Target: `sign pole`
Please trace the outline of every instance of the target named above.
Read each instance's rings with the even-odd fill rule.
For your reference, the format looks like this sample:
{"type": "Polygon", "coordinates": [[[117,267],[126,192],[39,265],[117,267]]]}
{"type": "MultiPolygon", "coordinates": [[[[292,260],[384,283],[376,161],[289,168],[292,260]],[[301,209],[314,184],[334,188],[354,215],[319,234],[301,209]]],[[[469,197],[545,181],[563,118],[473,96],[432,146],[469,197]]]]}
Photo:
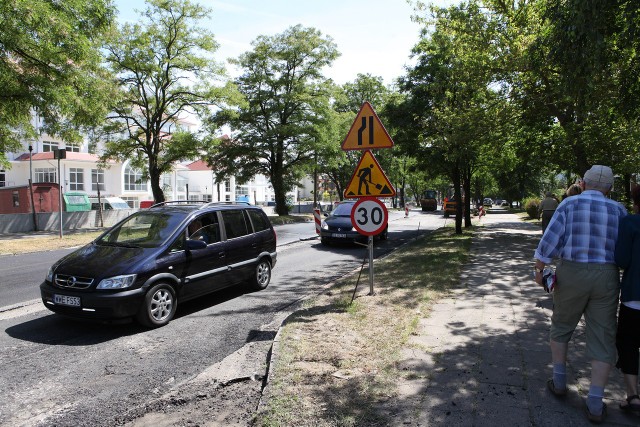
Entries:
{"type": "Polygon", "coordinates": [[[369,278],[370,290],[369,295],[372,296],[374,295],[374,277],[373,254],[373,237],[371,234],[368,238],[369,263],[369,278]]]}
{"type": "Polygon", "coordinates": [[[368,244],[370,295],[374,295],[373,245],[374,235],[387,231],[388,213],[385,205],[377,197],[394,197],[397,193],[372,153],[371,149],[392,148],[394,144],[390,136],[369,102],[365,101],[362,106],[341,146],[343,151],[358,150],[364,150],[348,185],[344,191],[344,198],[356,198],[360,200],[354,205],[351,215],[351,222],[359,233],[368,236],[368,244]]]}

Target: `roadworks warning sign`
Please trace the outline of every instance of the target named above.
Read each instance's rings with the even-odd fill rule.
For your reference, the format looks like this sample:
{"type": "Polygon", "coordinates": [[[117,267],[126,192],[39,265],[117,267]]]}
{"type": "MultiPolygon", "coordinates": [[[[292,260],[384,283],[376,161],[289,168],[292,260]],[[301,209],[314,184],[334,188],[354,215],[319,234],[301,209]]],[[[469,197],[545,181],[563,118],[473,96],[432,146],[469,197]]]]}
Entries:
{"type": "Polygon", "coordinates": [[[396,192],[379,164],[373,155],[371,151],[365,151],[356,167],[349,183],[344,192],[344,198],[377,197],[391,197],[395,196],[396,192]]]}

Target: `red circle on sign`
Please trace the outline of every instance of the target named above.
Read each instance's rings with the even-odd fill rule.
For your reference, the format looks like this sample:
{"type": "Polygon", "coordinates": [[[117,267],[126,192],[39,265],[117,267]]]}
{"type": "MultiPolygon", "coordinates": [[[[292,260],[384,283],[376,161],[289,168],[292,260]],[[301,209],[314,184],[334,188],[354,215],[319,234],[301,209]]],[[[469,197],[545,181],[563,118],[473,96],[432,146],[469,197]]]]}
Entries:
{"type": "Polygon", "coordinates": [[[351,212],[351,220],[352,224],[360,234],[368,236],[376,235],[383,231],[388,222],[388,212],[385,205],[381,201],[374,197],[366,197],[364,198],[360,198],[355,204],[351,212]]]}

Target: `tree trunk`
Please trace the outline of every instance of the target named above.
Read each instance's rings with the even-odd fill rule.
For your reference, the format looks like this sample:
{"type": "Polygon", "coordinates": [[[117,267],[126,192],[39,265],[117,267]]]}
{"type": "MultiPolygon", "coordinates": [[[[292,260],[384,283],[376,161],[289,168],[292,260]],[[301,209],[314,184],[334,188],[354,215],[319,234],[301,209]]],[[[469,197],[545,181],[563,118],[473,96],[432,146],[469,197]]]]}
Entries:
{"type": "Polygon", "coordinates": [[[275,201],[276,205],[275,208],[275,212],[279,215],[289,215],[289,208],[287,204],[286,195],[286,190],[284,187],[283,181],[280,175],[275,174],[271,177],[271,181],[274,191],[275,201]]]}
{"type": "Polygon", "coordinates": [[[455,234],[462,234],[462,209],[463,205],[462,203],[461,180],[460,168],[457,166],[453,169],[452,180],[454,187],[454,198],[456,201],[455,230],[455,234]]]}
{"type": "Polygon", "coordinates": [[[465,228],[472,227],[471,220],[471,167],[466,167],[464,171],[463,182],[464,189],[464,193],[466,196],[464,201],[465,207],[464,217],[465,223],[465,228]]]}
{"type": "Polygon", "coordinates": [[[159,171],[155,168],[150,168],[149,175],[154,202],[155,203],[161,203],[165,201],[165,197],[160,184],[160,175],[159,171]]]}

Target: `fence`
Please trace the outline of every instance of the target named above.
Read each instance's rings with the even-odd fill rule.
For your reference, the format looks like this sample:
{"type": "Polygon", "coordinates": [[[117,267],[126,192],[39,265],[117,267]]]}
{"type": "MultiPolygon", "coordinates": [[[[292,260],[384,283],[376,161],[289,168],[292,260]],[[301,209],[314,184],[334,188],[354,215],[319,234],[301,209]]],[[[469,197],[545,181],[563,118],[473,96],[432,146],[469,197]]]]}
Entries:
{"type": "MultiPolygon", "coordinates": [[[[91,211],[62,212],[62,220],[63,230],[74,230],[86,228],[95,228],[100,226],[99,212],[96,209],[91,211]]],[[[13,233],[22,233],[34,231],[33,214],[29,213],[22,214],[4,214],[0,215],[0,234],[13,233]]],[[[60,212],[46,213],[36,213],[38,231],[60,231],[60,212]]],[[[121,210],[106,210],[102,212],[104,226],[108,228],[137,210],[138,209],[123,209],[121,210]]]]}

